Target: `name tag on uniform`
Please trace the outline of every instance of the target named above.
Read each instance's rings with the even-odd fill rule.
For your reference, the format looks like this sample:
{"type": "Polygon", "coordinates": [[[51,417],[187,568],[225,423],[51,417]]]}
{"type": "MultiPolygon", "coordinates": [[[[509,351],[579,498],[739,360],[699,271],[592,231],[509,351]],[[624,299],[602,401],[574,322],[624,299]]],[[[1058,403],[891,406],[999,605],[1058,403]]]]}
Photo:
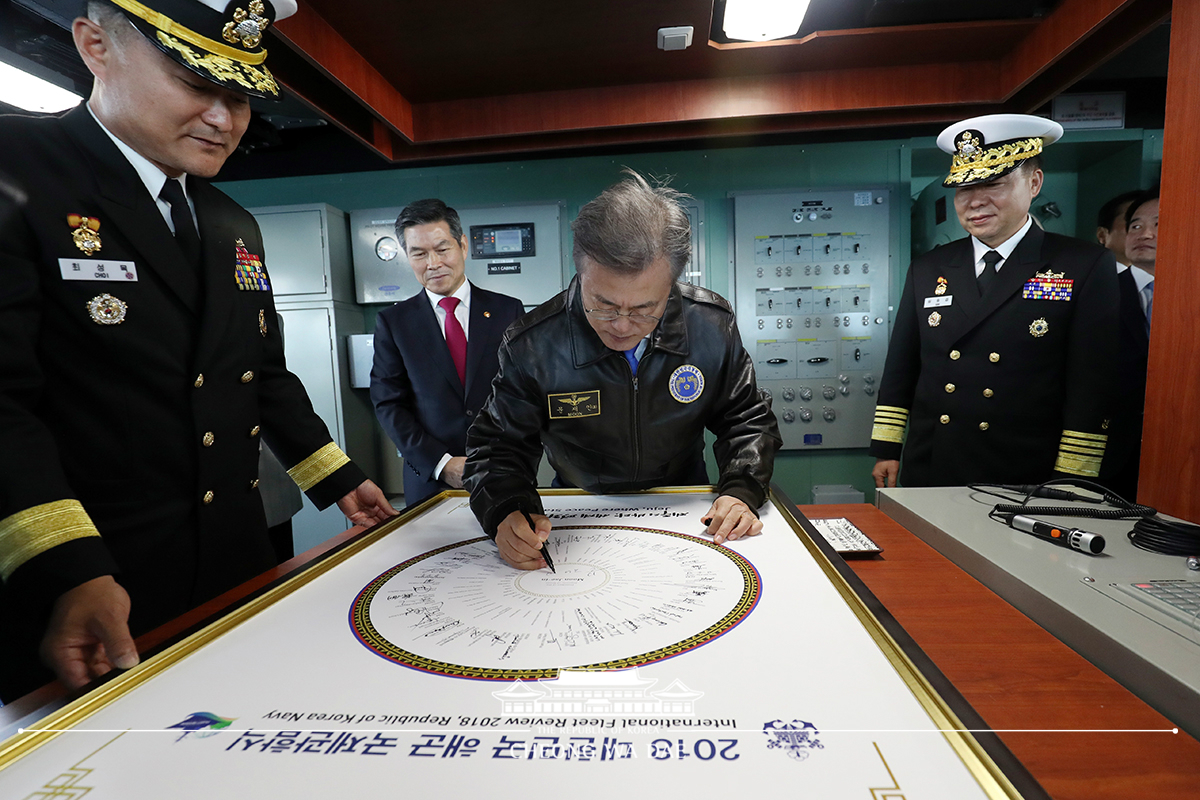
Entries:
{"type": "Polygon", "coordinates": [[[953,295],[942,295],[944,296],[927,297],[924,301],[924,308],[930,308],[948,306],[952,304],[953,295]]]}
{"type": "Polygon", "coordinates": [[[60,258],[59,262],[61,275],[64,280],[87,281],[114,281],[118,282],[137,281],[136,265],[132,262],[126,262],[90,259],[78,259],[60,258]]]}
{"type": "Polygon", "coordinates": [[[596,416],[600,414],[600,390],[591,390],[578,392],[551,394],[547,395],[549,415],[550,419],[561,419],[596,416]]]}

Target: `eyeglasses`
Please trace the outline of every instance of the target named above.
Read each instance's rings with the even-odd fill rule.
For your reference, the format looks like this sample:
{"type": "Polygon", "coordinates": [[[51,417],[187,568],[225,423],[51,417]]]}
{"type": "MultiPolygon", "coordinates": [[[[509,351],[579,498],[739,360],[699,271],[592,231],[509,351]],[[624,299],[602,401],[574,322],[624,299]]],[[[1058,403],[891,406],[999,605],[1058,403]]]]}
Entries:
{"type": "Polygon", "coordinates": [[[640,325],[645,325],[656,324],[661,318],[657,316],[640,314],[623,314],[616,311],[605,309],[589,309],[585,308],[584,311],[593,319],[600,321],[610,322],[622,317],[626,318],[632,323],[640,325]]]}

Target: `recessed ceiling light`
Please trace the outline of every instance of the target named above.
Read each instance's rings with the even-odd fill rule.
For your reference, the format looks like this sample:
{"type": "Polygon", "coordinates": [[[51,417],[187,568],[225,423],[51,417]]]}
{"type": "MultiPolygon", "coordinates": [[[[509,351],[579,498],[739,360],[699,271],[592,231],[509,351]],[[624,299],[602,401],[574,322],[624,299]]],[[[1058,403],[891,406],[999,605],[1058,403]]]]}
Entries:
{"type": "Polygon", "coordinates": [[[0,101],[27,111],[49,113],[63,111],[78,105],[82,99],[80,95],[62,88],[11,65],[0,61],[0,101]]]}
{"type": "Polygon", "coordinates": [[[811,0],[726,0],[723,27],[725,34],[731,39],[745,41],[765,41],[785,38],[797,34],[811,0]]]}

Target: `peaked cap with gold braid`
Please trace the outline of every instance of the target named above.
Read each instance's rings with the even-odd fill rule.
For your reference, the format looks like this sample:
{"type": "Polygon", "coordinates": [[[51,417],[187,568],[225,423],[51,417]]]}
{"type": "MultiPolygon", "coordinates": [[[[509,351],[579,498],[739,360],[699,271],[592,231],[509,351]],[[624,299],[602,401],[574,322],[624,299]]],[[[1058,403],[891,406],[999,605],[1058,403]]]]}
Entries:
{"type": "Polygon", "coordinates": [[[224,0],[107,0],[124,12],[135,27],[170,58],[210,81],[230,90],[253,96],[274,99],[281,94],[278,85],[265,65],[267,51],[264,45],[264,34],[274,22],[292,15],[296,10],[296,0],[228,0],[226,5],[224,0]]]}
{"type": "Polygon", "coordinates": [[[1043,117],[1020,114],[993,114],[964,120],[946,128],[937,138],[938,147],[953,156],[951,170],[942,183],[946,188],[960,188],[996,179],[1015,169],[1024,161],[1041,153],[1044,148],[1061,138],[1064,128],[1058,123],[1043,117]]]}

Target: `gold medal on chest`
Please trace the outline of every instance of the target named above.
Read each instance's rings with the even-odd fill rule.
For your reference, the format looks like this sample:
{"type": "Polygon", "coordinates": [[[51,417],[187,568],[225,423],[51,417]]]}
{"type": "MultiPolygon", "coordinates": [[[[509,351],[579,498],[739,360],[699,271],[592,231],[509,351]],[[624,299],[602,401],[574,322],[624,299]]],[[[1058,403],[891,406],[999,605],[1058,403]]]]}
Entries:
{"type": "Polygon", "coordinates": [[[1029,331],[1035,338],[1043,337],[1048,331],[1049,327],[1046,318],[1039,318],[1030,324],[1029,331]]]}
{"type": "Polygon", "coordinates": [[[947,281],[944,277],[939,277],[937,280],[937,286],[934,292],[934,294],[939,296],[944,295],[947,291],[948,286],[947,281]]]}
{"type": "Polygon", "coordinates": [[[72,236],[76,247],[86,255],[90,256],[100,251],[102,244],[98,232],[101,222],[95,218],[77,214],[70,214],[67,218],[68,225],[73,229],[72,236]]]}
{"type": "Polygon", "coordinates": [[[267,327],[265,321],[265,309],[260,309],[258,313],[258,324],[260,333],[264,338],[267,334],[267,327]]]}
{"type": "Polygon", "coordinates": [[[940,324],[941,320],[941,316],[939,312],[935,311],[929,315],[928,320],[928,325],[931,327],[936,327],[940,324]]]}

